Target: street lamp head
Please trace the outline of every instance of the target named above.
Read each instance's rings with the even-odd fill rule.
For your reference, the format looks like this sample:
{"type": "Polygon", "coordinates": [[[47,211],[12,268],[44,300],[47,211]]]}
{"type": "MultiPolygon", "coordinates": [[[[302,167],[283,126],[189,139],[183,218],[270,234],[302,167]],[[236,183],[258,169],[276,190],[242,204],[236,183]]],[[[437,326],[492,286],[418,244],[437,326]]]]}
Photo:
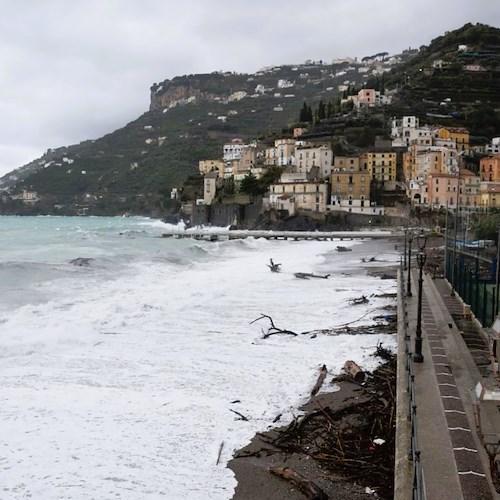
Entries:
{"type": "Polygon", "coordinates": [[[419,233],[417,237],[417,246],[422,253],[425,248],[427,240],[427,236],[422,233],[419,233]]]}
{"type": "Polygon", "coordinates": [[[425,263],[426,259],[426,253],[422,250],[417,253],[417,263],[420,269],[422,269],[425,263]]]}

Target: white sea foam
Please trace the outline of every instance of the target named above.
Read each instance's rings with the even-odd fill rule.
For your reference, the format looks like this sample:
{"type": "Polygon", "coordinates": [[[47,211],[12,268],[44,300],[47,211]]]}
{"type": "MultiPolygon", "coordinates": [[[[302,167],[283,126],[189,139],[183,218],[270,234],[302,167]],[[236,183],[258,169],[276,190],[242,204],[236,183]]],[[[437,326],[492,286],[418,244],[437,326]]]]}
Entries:
{"type": "MultiPolygon", "coordinates": [[[[283,414],[282,422],[292,419],[308,395],[322,363],[337,374],[347,359],[353,359],[369,371],[378,363],[371,355],[378,341],[393,347],[396,337],[385,335],[340,336],[276,335],[263,340],[262,334],[270,325],[266,319],[251,323],[263,313],[272,317],[276,326],[300,332],[335,327],[346,323],[367,324],[394,300],[378,296],[396,290],[395,282],[366,275],[360,260],[367,248],[362,242],[341,242],[352,247],[353,252],[335,253],[336,242],[296,242],[257,240],[231,241],[213,243],[158,238],[165,225],[141,219],[51,219],[14,221],[4,217],[11,226],[7,233],[31,238],[23,232],[41,224],[36,246],[19,250],[20,260],[62,266],[67,272],[16,288],[15,294],[24,294],[35,286],[44,301],[20,297],[21,306],[0,309],[0,447],[0,499],[35,498],[144,498],[229,499],[233,493],[236,481],[225,463],[258,432],[269,428],[277,414],[283,414]],[[51,242],[55,232],[62,233],[63,245],[47,257],[43,245],[51,242]],[[330,273],[330,279],[295,279],[294,272],[330,273]],[[96,256],[88,268],[68,265],[68,258],[96,256]],[[363,294],[371,299],[367,305],[349,306],[349,300],[363,294]],[[266,266],[270,258],[282,264],[282,273],[270,273],[266,266]],[[216,464],[220,443],[224,442],[220,461],[216,464]],[[249,417],[243,422],[231,409],[249,417]]],[[[393,264],[398,258],[386,243],[377,259],[393,264]]],[[[12,243],[3,251],[11,257],[16,254],[12,243]]]]}

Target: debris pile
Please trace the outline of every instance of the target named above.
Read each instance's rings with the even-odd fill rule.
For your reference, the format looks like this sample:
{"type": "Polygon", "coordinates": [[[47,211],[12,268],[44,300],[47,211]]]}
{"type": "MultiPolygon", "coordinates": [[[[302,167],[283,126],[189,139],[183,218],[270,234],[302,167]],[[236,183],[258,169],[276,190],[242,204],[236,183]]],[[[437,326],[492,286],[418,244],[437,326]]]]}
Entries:
{"type": "Polygon", "coordinates": [[[390,351],[379,345],[376,354],[386,361],[372,373],[366,373],[366,382],[359,383],[348,373],[336,378],[335,381],[343,380],[358,385],[358,396],[349,404],[337,409],[326,406],[300,417],[295,418],[287,427],[277,432],[275,436],[267,438],[259,436],[270,447],[265,450],[267,454],[272,453],[271,449],[288,454],[301,453],[318,462],[327,475],[360,484],[377,493],[378,498],[393,498],[395,447],[395,410],[396,358],[390,351]]]}

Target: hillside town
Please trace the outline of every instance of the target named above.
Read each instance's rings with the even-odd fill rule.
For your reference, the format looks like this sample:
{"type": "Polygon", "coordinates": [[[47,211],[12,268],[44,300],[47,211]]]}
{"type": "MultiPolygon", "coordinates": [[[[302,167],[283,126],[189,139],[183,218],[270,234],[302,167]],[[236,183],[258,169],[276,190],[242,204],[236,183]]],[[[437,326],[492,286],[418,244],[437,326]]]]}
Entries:
{"type": "MultiPolygon", "coordinates": [[[[257,142],[245,144],[238,137],[224,145],[221,158],[199,161],[199,171],[204,179],[203,198],[195,201],[194,206],[209,206],[219,201],[218,194],[229,181],[234,183],[234,192],[238,193],[246,178],[260,179],[270,167],[281,167],[281,176],[272,184],[263,199],[263,210],[274,209],[294,215],[300,212],[322,214],[329,212],[344,212],[368,215],[400,215],[397,207],[380,205],[375,199],[374,190],[403,195],[411,206],[434,210],[458,207],[473,210],[498,208],[497,194],[500,190],[500,138],[494,138],[488,146],[470,147],[468,129],[421,124],[416,116],[402,116],[391,121],[391,140],[377,140],[374,145],[358,155],[334,155],[330,142],[304,139],[307,131],[302,128],[295,128],[293,136],[276,139],[273,147],[261,148],[257,142]],[[469,155],[482,155],[477,173],[465,168],[465,161],[469,155]]],[[[357,106],[371,106],[375,101],[375,90],[364,89],[356,96],[357,106]]],[[[183,213],[193,214],[192,201],[183,205],[183,213]]]]}
{"type": "Polygon", "coordinates": [[[181,219],[190,223],[252,227],[263,219],[274,220],[297,216],[328,220],[330,227],[348,219],[349,226],[366,223],[361,218],[365,215],[375,223],[394,222],[390,217],[405,218],[445,208],[475,210],[495,209],[500,148],[500,119],[498,115],[498,86],[494,85],[499,63],[495,44],[500,37],[496,29],[481,25],[467,25],[416,49],[409,48],[397,56],[382,52],[358,59],[349,57],[264,67],[253,74],[216,71],[209,73],[178,76],[150,86],[150,110],[128,125],[97,140],[88,140],[72,146],[48,149],[44,156],[0,178],[0,214],[102,215],[146,215],[173,221],[181,219]],[[481,41],[488,36],[488,47],[481,41]]]}

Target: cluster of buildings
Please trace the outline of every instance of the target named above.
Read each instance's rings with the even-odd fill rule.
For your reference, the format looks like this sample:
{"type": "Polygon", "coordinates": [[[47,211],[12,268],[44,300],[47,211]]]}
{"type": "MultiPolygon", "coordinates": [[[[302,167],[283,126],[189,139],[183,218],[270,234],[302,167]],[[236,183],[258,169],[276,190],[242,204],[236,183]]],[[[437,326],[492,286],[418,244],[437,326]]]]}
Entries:
{"type": "Polygon", "coordinates": [[[283,167],[280,179],[269,186],[269,191],[263,201],[264,207],[287,211],[291,216],[299,212],[320,213],[339,211],[369,215],[397,214],[395,208],[378,205],[374,200],[374,191],[405,193],[412,206],[437,210],[441,208],[488,209],[500,207],[500,154],[494,152],[500,140],[495,138],[483,151],[477,173],[464,168],[466,157],[474,153],[469,144],[469,132],[463,128],[420,125],[418,117],[405,116],[392,120],[391,141],[381,140],[364,152],[350,156],[334,156],[330,143],[304,140],[302,129],[296,129],[293,137],[276,139],[273,147],[263,148],[256,143],[244,144],[242,140],[236,139],[224,145],[222,159],[199,161],[199,171],[204,177],[204,196],[196,204],[210,205],[216,202],[217,191],[231,178],[237,192],[242,180],[250,174],[258,179],[272,166],[283,167]]]}
{"type": "Polygon", "coordinates": [[[489,153],[497,142],[498,138],[485,147],[471,148],[469,142],[470,138],[468,129],[450,127],[420,126],[418,118],[411,116],[407,116],[393,121],[391,135],[393,139],[392,143],[393,147],[402,147],[406,149],[402,156],[402,180],[408,197],[414,206],[436,209],[447,207],[465,209],[485,209],[500,208],[500,198],[496,197],[500,189],[500,155],[489,153]],[[477,172],[464,168],[466,157],[479,153],[481,156],[477,172]]]}

